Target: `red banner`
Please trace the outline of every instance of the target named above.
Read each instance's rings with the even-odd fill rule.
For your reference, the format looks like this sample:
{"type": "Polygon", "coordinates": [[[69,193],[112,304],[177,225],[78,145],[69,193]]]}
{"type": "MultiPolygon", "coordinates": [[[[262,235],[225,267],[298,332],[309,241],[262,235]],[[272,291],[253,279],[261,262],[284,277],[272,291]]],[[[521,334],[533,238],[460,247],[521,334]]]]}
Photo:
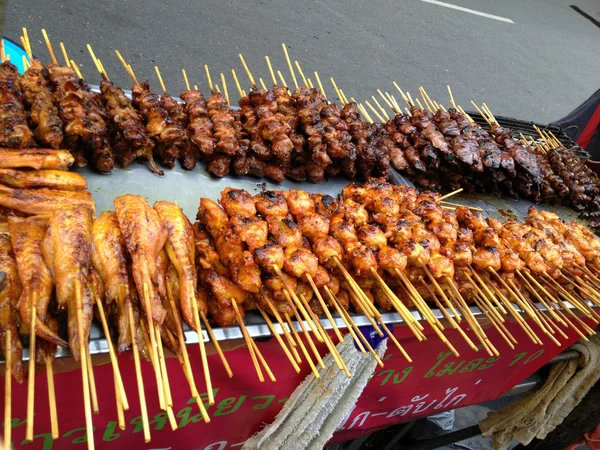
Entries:
{"type": "MultiPolygon", "coordinates": [[[[177,359],[169,357],[167,364],[178,430],[172,432],[166,413],[159,410],[154,374],[150,365],[143,362],[143,375],[151,429],[151,443],[144,444],[136,381],[131,352],[120,355],[119,362],[130,406],[126,414],[126,430],[119,430],[116,419],[116,407],[112,371],[105,355],[96,357],[94,370],[100,413],[93,416],[96,448],[157,448],[219,450],[241,447],[246,439],[272,421],[294,389],[311,372],[305,362],[299,375],[295,373],[275,339],[257,343],[278,381],[259,383],[247,349],[240,348],[225,353],[235,375],[229,380],[217,354],[208,356],[216,403],[208,409],[211,420],[209,424],[204,423],[197,406],[191,397],[186,379],[177,359]]],[[[406,327],[397,327],[394,333],[414,361],[409,364],[390,341],[384,358],[385,368],[378,367],[354,408],[334,436],[333,441],[344,441],[396,423],[496,398],[530,375],[579,338],[572,329],[562,328],[568,339],[558,337],[562,344],[558,346],[538,331],[544,346],[533,344],[517,323],[506,321],[506,326],[518,342],[513,351],[490,324],[483,325],[487,334],[500,353],[498,358],[491,357],[483,350],[474,353],[457,332],[447,327],[444,333],[461,355],[457,359],[432,331],[425,343],[419,343],[406,327]]],[[[86,442],[80,370],[72,370],[55,375],[60,437],[56,442],[51,439],[45,374],[41,373],[36,377],[34,441],[25,443],[26,385],[13,384],[13,410],[12,435],[15,448],[51,450],[82,447],[86,442]]],[[[189,345],[188,349],[198,389],[203,392],[204,382],[198,347],[189,345]]],[[[55,362],[56,371],[71,360],[55,362]]],[[[323,344],[319,349],[324,355],[326,348],[323,344]]],[[[474,333],[467,333],[475,341],[474,333]]]]}

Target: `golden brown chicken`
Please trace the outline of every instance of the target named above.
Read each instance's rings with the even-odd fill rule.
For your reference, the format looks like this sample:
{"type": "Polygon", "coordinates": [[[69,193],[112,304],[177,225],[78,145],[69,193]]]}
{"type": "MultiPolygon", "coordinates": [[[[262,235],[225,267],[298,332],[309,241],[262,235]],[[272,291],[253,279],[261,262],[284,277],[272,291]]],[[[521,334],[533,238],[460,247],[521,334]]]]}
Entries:
{"type": "Polygon", "coordinates": [[[226,213],[218,204],[211,200],[206,198],[201,198],[197,218],[204,227],[214,239],[216,239],[227,231],[229,227],[229,219],[226,213]]]}
{"type": "Polygon", "coordinates": [[[219,275],[228,275],[228,269],[222,263],[218,253],[215,248],[211,237],[204,227],[198,222],[193,225],[194,231],[195,249],[197,266],[199,271],[211,269],[216,271],[219,275]]]}
{"type": "Polygon", "coordinates": [[[179,284],[179,304],[184,319],[191,328],[197,331],[196,326],[194,301],[198,310],[206,314],[206,310],[202,309],[205,305],[198,303],[196,298],[197,274],[195,259],[195,250],[194,231],[192,225],[178,206],[172,203],[163,201],[154,203],[154,207],[168,232],[168,240],[165,246],[171,263],[177,271],[179,284]]]}
{"type": "Polygon", "coordinates": [[[233,229],[233,232],[239,236],[242,242],[246,244],[250,252],[254,252],[258,248],[266,245],[268,238],[268,227],[267,222],[256,217],[249,217],[231,216],[230,223],[233,229]]]}
{"type": "Polygon", "coordinates": [[[29,215],[44,215],[46,216],[63,209],[76,208],[95,210],[95,204],[89,192],[81,192],[57,190],[44,188],[36,189],[14,189],[6,186],[0,185],[0,206],[13,209],[29,215]]]}
{"type": "Polygon", "coordinates": [[[22,361],[22,345],[17,327],[18,321],[18,315],[17,308],[22,289],[11,243],[11,239],[7,232],[7,227],[4,225],[0,231],[0,271],[6,274],[5,285],[4,289],[0,292],[0,347],[2,354],[6,357],[8,349],[6,346],[6,334],[9,329],[11,333],[10,348],[12,359],[12,373],[14,378],[21,384],[25,377],[25,367],[22,361]]]}
{"type": "Polygon", "coordinates": [[[283,194],[286,199],[290,213],[295,216],[301,216],[315,212],[315,203],[313,199],[308,192],[303,191],[299,190],[291,190],[283,194]]]}
{"type": "Polygon", "coordinates": [[[47,227],[47,221],[35,217],[23,218],[9,216],[8,225],[11,235],[11,240],[23,289],[19,302],[20,319],[22,327],[26,329],[30,327],[34,302],[36,306],[36,335],[56,345],[67,347],[67,343],[47,325],[47,313],[54,287],[52,276],[43,258],[41,246],[47,227]]]}
{"type": "Polygon", "coordinates": [[[56,286],[57,303],[60,310],[67,309],[68,315],[69,347],[75,359],[80,361],[80,342],[82,341],[87,345],[93,313],[93,304],[92,293],[89,286],[91,281],[89,276],[91,265],[92,235],[92,213],[89,209],[80,208],[76,209],[66,209],[55,213],[50,219],[47,231],[42,244],[42,252],[47,265],[51,272],[56,286]],[[78,317],[80,313],[83,330],[83,337],[78,334],[78,317]],[[81,305],[76,299],[81,296],[81,305]],[[80,293],[75,293],[78,285],[80,293]]]}
{"type": "Polygon", "coordinates": [[[227,278],[209,270],[205,275],[204,280],[213,295],[208,298],[208,310],[215,322],[221,326],[231,326],[237,322],[236,316],[231,302],[235,300],[238,305],[242,318],[244,317],[244,308],[243,303],[251,298],[251,294],[243,290],[227,278]]]}
{"type": "Polygon", "coordinates": [[[258,248],[254,251],[254,258],[256,262],[261,268],[264,271],[271,273],[275,273],[275,267],[282,269],[285,261],[284,250],[282,246],[274,242],[270,241],[262,247],[258,248]]]}
{"type": "Polygon", "coordinates": [[[105,287],[105,304],[117,323],[118,333],[118,351],[124,351],[132,344],[127,304],[133,302],[131,292],[135,288],[129,275],[130,262],[128,260],[129,255],[122,236],[115,212],[104,212],[94,219],[92,231],[93,239],[92,261],[94,266],[99,273],[105,287]]]}
{"type": "Polygon", "coordinates": [[[158,282],[157,275],[157,258],[167,239],[168,234],[157,213],[142,197],[128,194],[117,198],[114,202],[115,210],[121,232],[127,248],[132,259],[132,269],[136,287],[139,297],[142,301],[143,308],[147,316],[151,316],[157,323],[162,324],[166,314],[156,288],[158,282]]]}
{"type": "Polygon", "coordinates": [[[252,196],[246,191],[242,189],[236,189],[228,187],[223,191],[221,193],[221,198],[219,202],[230,218],[235,217],[256,217],[256,208],[252,196]]]}
{"type": "Polygon", "coordinates": [[[270,236],[278,243],[284,247],[299,248],[302,244],[302,234],[300,229],[294,221],[287,217],[282,219],[274,216],[267,216],[267,222],[270,236]]]}
{"type": "Polygon", "coordinates": [[[265,218],[270,216],[277,217],[281,219],[285,218],[289,213],[288,205],[282,191],[263,191],[253,197],[257,211],[265,218]]]}
{"type": "Polygon", "coordinates": [[[319,237],[326,237],[329,233],[330,225],[330,221],[328,218],[314,212],[310,212],[303,215],[296,216],[296,219],[301,230],[303,236],[305,236],[312,241],[319,237]]]}
{"type": "Polygon", "coordinates": [[[44,169],[67,170],[74,162],[74,156],[68,151],[64,150],[46,149],[32,148],[30,149],[22,149],[18,150],[8,149],[0,149],[0,168],[29,168],[39,170],[44,169]]]}
{"type": "Polygon", "coordinates": [[[85,179],[82,175],[73,172],[53,170],[36,170],[26,171],[10,169],[0,169],[0,183],[13,188],[29,189],[32,188],[49,188],[68,191],[83,191],[87,189],[87,183],[85,179]]]}

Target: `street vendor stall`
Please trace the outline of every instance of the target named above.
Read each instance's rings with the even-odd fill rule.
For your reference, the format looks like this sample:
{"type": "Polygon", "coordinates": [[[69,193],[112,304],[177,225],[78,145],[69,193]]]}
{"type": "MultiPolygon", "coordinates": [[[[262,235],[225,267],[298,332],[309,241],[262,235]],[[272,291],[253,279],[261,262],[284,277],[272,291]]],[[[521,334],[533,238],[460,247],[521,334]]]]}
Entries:
{"type": "Polygon", "coordinates": [[[404,112],[392,94],[380,92],[383,104],[364,103],[382,123],[375,123],[365,108],[336,88],[342,107],[331,102],[315,72],[318,88],[287,58],[295,90],[268,61],[274,88],[259,87],[240,54],[251,88],[247,94],[233,71],[241,108],[233,107],[224,74],[215,85],[206,66],[210,97],[189,85],[179,101],[171,97],[156,67],[163,95],[156,95],[117,51],[134,84],[131,92],[114,85],[90,46],[88,50],[104,80],[97,90],[89,87],[61,44],[65,65],[60,65],[44,30],[53,63],[45,66],[33,57],[26,32],[22,40],[28,53],[23,76],[8,60],[0,64],[0,116],[5,132],[0,138],[0,269],[7,274],[6,286],[0,293],[0,336],[7,374],[4,385],[5,439],[17,448],[69,448],[84,443],[90,448],[154,447],[224,449],[239,447],[275,417],[303,379],[337,373],[352,376],[341,349],[343,342],[378,365],[353,409],[340,422],[331,442],[340,442],[403,421],[496,398],[516,385],[577,340],[594,335],[600,301],[600,238],[574,219],[579,211],[595,212],[600,205],[600,184],[554,134],[540,129],[537,139],[502,127],[484,102],[481,112],[490,128],[480,126],[452,99],[448,109],[419,89],[425,108],[395,85],[408,106],[404,112]],[[385,338],[388,350],[381,357],[376,350],[385,338]]]}

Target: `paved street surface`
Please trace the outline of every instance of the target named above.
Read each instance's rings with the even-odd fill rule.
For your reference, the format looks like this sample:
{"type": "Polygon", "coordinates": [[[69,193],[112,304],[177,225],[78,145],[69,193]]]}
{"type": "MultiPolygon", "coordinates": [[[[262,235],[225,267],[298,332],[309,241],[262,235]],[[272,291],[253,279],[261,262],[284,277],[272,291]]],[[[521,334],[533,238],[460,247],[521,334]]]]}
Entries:
{"type": "MultiPolygon", "coordinates": [[[[291,80],[283,58],[281,43],[287,42],[292,59],[298,59],[307,75],[317,69],[322,79],[333,76],[347,95],[362,101],[376,93],[377,88],[392,91],[393,79],[414,95],[422,84],[431,96],[447,105],[446,85],[450,83],[457,101],[467,109],[468,100],[486,101],[495,114],[546,122],[561,118],[600,87],[600,29],[570,8],[572,3],[597,11],[598,0],[528,0],[450,0],[446,3],[418,0],[394,1],[386,0],[322,2],[285,0],[269,1],[213,1],[117,0],[66,2],[47,0],[20,0],[10,2],[5,35],[16,40],[26,25],[33,40],[34,52],[48,62],[48,55],[39,29],[46,28],[59,56],[59,41],[63,42],[90,82],[100,82],[84,45],[91,42],[111,78],[123,87],[130,87],[130,80],[114,55],[115,47],[128,59],[139,79],[149,79],[155,89],[160,90],[153,66],[158,64],[170,93],[177,94],[184,88],[181,70],[185,66],[193,84],[197,82],[204,91],[208,89],[202,66],[208,63],[214,80],[222,72],[228,74],[229,93],[235,90],[230,74],[234,67],[246,89],[249,84],[238,57],[241,51],[258,81],[259,76],[271,85],[264,58],[268,54],[290,84],[291,80]],[[449,8],[448,3],[464,9],[449,8]]],[[[331,97],[334,91],[328,81],[324,89],[331,97]]]]}

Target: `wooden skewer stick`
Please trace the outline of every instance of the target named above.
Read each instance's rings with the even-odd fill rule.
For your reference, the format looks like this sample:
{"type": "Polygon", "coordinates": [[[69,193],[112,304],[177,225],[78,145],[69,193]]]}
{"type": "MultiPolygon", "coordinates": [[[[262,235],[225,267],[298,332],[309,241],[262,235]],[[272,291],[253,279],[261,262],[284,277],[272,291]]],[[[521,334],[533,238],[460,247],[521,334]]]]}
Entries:
{"type": "Polygon", "coordinates": [[[161,332],[159,324],[155,322],[154,324],[155,330],[155,335],[157,340],[158,362],[161,370],[161,374],[163,383],[163,388],[165,395],[165,402],[167,407],[172,407],[173,403],[170,386],[166,364],[164,354],[164,349],[162,343],[162,339],[161,332]]]}
{"type": "Polygon", "coordinates": [[[264,382],[265,380],[260,366],[257,359],[251,340],[252,340],[247,331],[237,304],[236,300],[231,298],[231,301],[236,317],[249,351],[251,358],[260,382],[264,382]]]}
{"type": "Polygon", "coordinates": [[[580,301],[567,291],[551,277],[547,276],[545,280],[549,281],[552,286],[570,303],[574,306],[580,311],[587,317],[593,320],[597,323],[599,322],[597,319],[597,313],[591,308],[583,301],[580,301]]]}
{"type": "Polygon", "coordinates": [[[398,113],[398,109],[393,105],[392,101],[385,96],[381,90],[382,89],[377,89],[377,91],[383,100],[394,113],[395,114],[397,114],[398,113]]]}
{"type": "Polygon", "coordinates": [[[416,96],[416,101],[418,106],[419,106],[420,109],[425,110],[425,109],[421,103],[419,98],[417,97],[416,96]]]}
{"type": "Polygon", "coordinates": [[[323,342],[323,339],[303,304],[297,296],[294,291],[289,285],[286,280],[278,266],[274,265],[273,268],[276,273],[279,277],[283,283],[286,291],[290,296],[296,306],[302,315],[309,325],[312,331],[319,342],[323,342]]]}
{"type": "Polygon", "coordinates": [[[289,305],[293,312],[297,322],[299,325],[305,337],[308,342],[312,352],[321,368],[325,369],[324,363],[313,341],[311,336],[306,328],[302,319],[287,290],[284,290],[283,292],[289,305]]]}
{"type": "Polygon", "coordinates": [[[298,61],[296,59],[294,62],[297,69],[300,74],[304,84],[304,86],[309,86],[309,84],[304,74],[298,61]]]}
{"type": "Polygon", "coordinates": [[[251,83],[252,87],[255,87],[256,85],[254,78],[251,73],[242,54],[238,54],[244,68],[251,83]]]}
{"type": "Polygon", "coordinates": [[[537,308],[531,299],[524,296],[520,293],[523,299],[528,303],[529,307],[533,309],[541,320],[543,321],[545,325],[554,335],[557,331],[563,339],[568,339],[568,337],[552,319],[549,314],[545,314],[537,308]]]}
{"type": "Polygon", "coordinates": [[[321,294],[316,285],[311,275],[306,272],[306,277],[318,300],[322,308],[325,313],[327,318],[331,324],[334,331],[340,342],[344,342],[343,337],[336,324],[333,318],[329,309],[323,299],[321,294]]]}
{"type": "Polygon", "coordinates": [[[344,104],[344,98],[340,92],[334,79],[332,78],[334,77],[330,77],[330,80],[338,97],[338,98],[342,104],[343,106],[344,104]]]}
{"type": "Polygon", "coordinates": [[[511,303],[502,293],[495,285],[491,284],[492,288],[497,296],[501,299],[505,306],[508,311],[521,327],[532,341],[536,344],[542,345],[542,342],[538,336],[534,332],[529,325],[523,318],[520,313],[516,311],[511,303]]]}
{"type": "Polygon", "coordinates": [[[403,284],[405,291],[413,302],[415,306],[427,322],[433,322],[442,332],[445,328],[444,325],[440,322],[416,288],[408,278],[407,276],[403,274],[400,270],[396,268],[395,272],[397,276],[403,284]]]}
{"type": "Polygon", "coordinates": [[[366,101],[364,102],[374,114],[380,121],[381,123],[385,123],[386,122],[385,120],[369,102],[368,100],[364,100],[366,101]]]}
{"type": "Polygon", "coordinates": [[[349,103],[348,99],[345,94],[343,90],[343,89],[340,88],[340,93],[343,99],[344,104],[345,104],[349,103]]]}
{"type": "Polygon", "coordinates": [[[45,29],[42,29],[42,34],[48,49],[50,56],[52,60],[53,64],[57,65],[58,63],[52,46],[48,37],[47,33],[45,29]]]}
{"type": "Polygon", "coordinates": [[[268,375],[272,382],[276,382],[276,379],[268,364],[267,363],[254,340],[251,340],[251,343],[253,346],[254,351],[259,361],[265,369],[268,375]]]}
{"type": "MultiPolygon", "coordinates": [[[[205,380],[209,403],[210,405],[214,405],[214,397],[211,378],[207,357],[207,354],[204,341],[204,336],[201,325],[196,298],[194,294],[191,299],[192,307],[192,311],[194,316],[195,326],[199,343],[199,347],[205,380]]],[[[194,292],[193,286],[190,292],[194,292]]]]}
{"type": "Polygon", "coordinates": [[[493,122],[491,123],[496,123],[497,125],[497,121],[495,117],[485,102],[483,102],[482,105],[483,109],[485,110],[488,115],[488,117],[492,119],[493,122]]]}
{"type": "Polygon", "coordinates": [[[529,292],[537,298],[540,302],[552,316],[556,320],[566,326],[566,322],[555,312],[553,308],[551,308],[549,304],[533,287],[529,282],[522,274],[518,269],[516,272],[523,282],[529,292]]]}
{"type": "MultiPolygon", "coordinates": [[[[86,46],[96,67],[98,72],[102,74],[102,71],[94,52],[90,44],[86,44],[86,46]]],[[[64,46],[60,46],[63,50],[63,55],[64,53],[66,59],[66,54],[66,50],[64,50],[64,46]]]]}
{"type": "Polygon", "coordinates": [[[99,414],[99,407],[96,388],[95,377],[93,369],[93,365],[91,355],[88,348],[86,351],[86,360],[88,368],[88,378],[90,386],[90,393],[92,404],[92,410],[94,414],[99,414]]]}
{"type": "Polygon", "coordinates": [[[190,91],[190,85],[186,71],[183,67],[182,70],[182,76],[183,76],[186,87],[187,90],[190,91]]]}
{"type": "Polygon", "coordinates": [[[272,334],[276,339],[290,362],[292,366],[297,373],[300,373],[300,368],[296,362],[293,356],[285,343],[277,332],[272,322],[266,313],[260,308],[258,308],[272,334]]]}
{"type": "Polygon", "coordinates": [[[129,406],[120,371],[117,357],[111,337],[103,305],[102,304],[102,299],[95,299],[104,333],[106,338],[115,381],[116,381],[115,389],[119,393],[124,410],[128,410],[129,406]]]}
{"type": "MultiPolygon", "coordinates": [[[[499,310],[503,314],[507,314],[506,310],[502,304],[490,290],[485,282],[481,278],[477,272],[470,265],[469,267],[471,272],[475,278],[488,295],[496,304],[499,310]]],[[[495,313],[501,322],[504,322],[504,319],[493,307],[490,302],[488,305],[495,313]]],[[[481,292],[482,299],[489,302],[488,298],[481,292]]],[[[467,274],[468,277],[471,281],[471,277],[467,274]]],[[[475,285],[476,287],[476,283],[472,283],[475,285]]]]}
{"type": "Polygon", "coordinates": [[[326,285],[324,288],[328,296],[330,304],[332,304],[344,322],[349,332],[353,338],[355,342],[361,353],[365,354],[366,351],[360,340],[356,334],[351,324],[347,321],[346,317],[341,310],[341,308],[332,292],[331,292],[326,285]]]}
{"type": "Polygon", "coordinates": [[[167,90],[158,66],[155,65],[154,67],[161,86],[162,90],[165,95],[168,95],[168,91],[167,90]]]}
{"type": "Polygon", "coordinates": [[[311,79],[309,78],[307,79],[308,85],[311,89],[314,89],[314,86],[311,79]]]}
{"type": "Polygon", "coordinates": [[[204,67],[207,78],[208,83],[210,91],[213,92],[214,92],[214,88],[211,77],[209,69],[207,64],[205,64],[204,67]]]}
{"type": "Polygon", "coordinates": [[[126,301],[126,305],[129,321],[130,332],[131,336],[134,361],[140,406],[143,428],[145,442],[147,443],[151,441],[148,414],[145,396],[144,384],[141,370],[140,357],[138,345],[136,338],[136,331],[134,321],[133,309],[130,301],[126,301]]]}
{"type": "Polygon", "coordinates": [[[285,316],[286,318],[287,324],[292,331],[293,334],[312,371],[315,378],[319,379],[320,375],[309,354],[303,342],[296,329],[293,325],[291,321],[290,316],[286,314],[285,316]]]}
{"type": "MultiPolygon", "coordinates": [[[[30,320],[30,339],[28,371],[28,384],[27,407],[27,416],[26,435],[25,439],[28,441],[33,441],[34,411],[35,381],[36,346],[36,335],[35,330],[37,315],[36,311],[37,295],[35,292],[32,301],[32,308],[30,320]]],[[[5,423],[5,426],[12,426],[8,423],[5,423]]],[[[10,377],[10,373],[4,376],[10,377]]]]}
{"type": "Polygon", "coordinates": [[[419,328],[415,326],[415,321],[413,317],[393,291],[389,287],[373,267],[371,267],[371,273],[384,291],[395,309],[403,320],[405,324],[409,327],[415,336],[420,342],[426,339],[425,337],[419,328]]]}
{"type": "Polygon", "coordinates": [[[455,190],[436,199],[437,204],[438,203],[463,191],[464,189],[462,188],[458,188],[460,189],[455,190]]]}
{"type": "Polygon", "coordinates": [[[48,355],[45,361],[48,390],[49,404],[51,424],[51,429],[52,439],[59,439],[59,432],[57,412],[57,408],[55,391],[54,380],[54,376],[52,364],[52,360],[48,355]]]}
{"type": "Polygon", "coordinates": [[[90,388],[88,374],[87,354],[86,347],[83,337],[84,337],[84,333],[82,315],[83,307],[81,286],[78,278],[75,278],[73,287],[75,292],[77,312],[78,336],[82,377],[83,391],[87,441],[89,450],[93,450],[95,448],[93,432],[92,409],[90,399],[90,388]]]}
{"type": "MultiPolygon", "coordinates": [[[[412,363],[412,359],[398,341],[391,331],[384,322],[380,316],[379,319],[379,323],[385,331],[390,339],[409,363],[412,363]]],[[[359,294],[358,294],[353,291],[349,291],[350,295],[355,299],[355,302],[361,305],[361,309],[365,310],[369,307],[365,305],[365,300],[361,298],[359,294]]]]}
{"type": "Polygon", "coordinates": [[[458,306],[462,314],[473,329],[474,332],[478,337],[480,341],[484,346],[488,350],[496,356],[500,356],[498,351],[489,339],[477,320],[469,308],[457,287],[454,283],[453,280],[446,276],[446,281],[454,295],[458,306]]]}
{"type": "Polygon", "coordinates": [[[121,63],[134,83],[137,85],[138,83],[134,73],[130,65],[126,62],[121,54],[118,50],[115,50],[115,53],[121,63]]]}
{"type": "MultiPolygon", "coordinates": [[[[116,390],[115,394],[116,400],[117,418],[117,422],[120,430],[125,430],[126,428],[124,413],[123,406],[120,394],[118,390],[116,390]]],[[[116,378],[113,373],[113,383],[116,387],[117,383],[117,382],[116,378]]]]}
{"type": "Polygon", "coordinates": [[[441,287],[426,265],[423,268],[426,274],[435,287],[437,292],[440,294],[446,305],[452,312],[456,321],[460,323],[462,319],[453,305],[450,301],[441,287]]]}
{"type": "Polygon", "coordinates": [[[234,79],[234,81],[238,90],[238,91],[240,98],[244,97],[245,96],[240,84],[236,73],[234,69],[232,69],[232,75],[234,79]]]}
{"type": "Polygon", "coordinates": [[[265,56],[265,59],[269,69],[270,74],[272,78],[273,85],[276,86],[278,85],[276,76],[271,63],[269,56],[265,56]]]}
{"type": "Polygon", "coordinates": [[[327,96],[325,91],[324,89],[318,73],[316,70],[314,73],[317,83],[321,92],[321,93],[326,100],[327,100],[327,96]]]}
{"type": "Polygon", "coordinates": [[[482,313],[494,327],[500,335],[503,338],[510,348],[514,350],[515,346],[509,337],[504,332],[499,323],[494,320],[486,308],[487,308],[481,300],[480,301],[477,294],[473,296],[475,303],[482,313]]]}
{"type": "Polygon", "coordinates": [[[64,44],[62,41],[59,43],[61,50],[62,54],[65,61],[65,66],[69,66],[70,64],[70,60],[64,44]]]}
{"type": "Polygon", "coordinates": [[[227,373],[229,378],[233,378],[233,373],[227,360],[224,354],[218,341],[215,336],[211,326],[210,325],[207,318],[203,311],[200,311],[200,315],[209,335],[227,373]]]}
{"type": "MultiPolygon", "coordinates": [[[[351,375],[346,366],[346,365],[329,336],[323,328],[321,323],[314,313],[310,308],[309,310],[312,317],[319,330],[324,338],[325,344],[339,369],[344,371],[349,378],[351,378],[351,375]]],[[[304,302],[306,302],[306,300],[301,293],[301,297],[304,302]]]]}
{"type": "Polygon", "coordinates": [[[491,128],[492,125],[492,123],[491,121],[477,105],[472,99],[471,102],[471,103],[476,109],[482,117],[488,124],[491,128]]]}
{"type": "Polygon", "coordinates": [[[374,95],[373,94],[372,98],[375,103],[384,116],[389,122],[390,118],[387,112],[382,106],[374,95]]]}
{"type": "Polygon", "coordinates": [[[352,329],[354,330],[354,338],[358,337],[359,339],[364,345],[363,350],[365,346],[369,352],[377,362],[380,367],[384,367],[384,363],[379,357],[363,334],[362,333],[349,314],[339,303],[329,288],[330,287],[325,286],[325,289],[336,308],[346,320],[346,323],[350,324],[349,330],[352,329]]]}
{"type": "Polygon", "coordinates": [[[453,109],[457,109],[457,108],[452,92],[452,91],[449,85],[447,85],[447,87],[449,95],[451,105],[455,108],[453,109]]]}
{"type": "MultiPolygon", "coordinates": [[[[29,38],[28,31],[26,27],[22,28],[24,40],[26,44],[26,52],[29,59],[29,61],[33,61],[33,57],[30,40],[29,38]]],[[[68,65],[68,59],[66,64],[68,65]]]]}
{"type": "Polygon", "coordinates": [[[294,85],[297,90],[299,86],[297,81],[291,61],[287,50],[287,46],[283,43],[282,44],[283,51],[288,65],[288,68],[292,77],[294,84],[294,85]]]}
{"type": "Polygon", "coordinates": [[[227,104],[231,106],[230,102],[227,85],[224,73],[221,73],[221,79],[223,88],[223,92],[227,101],[227,104]]]}
{"type": "Polygon", "coordinates": [[[278,70],[277,73],[283,86],[288,87],[288,86],[280,70],[278,70]]]}
{"type": "Polygon", "coordinates": [[[271,315],[275,318],[278,323],[291,350],[294,355],[296,361],[299,365],[301,363],[301,359],[296,349],[297,345],[290,333],[291,333],[291,330],[287,328],[285,322],[283,321],[279,312],[268,297],[265,297],[265,300],[269,308],[271,315]]]}
{"type": "Polygon", "coordinates": [[[259,78],[259,82],[261,86],[264,90],[268,90],[262,78],[259,78]]]}
{"type": "Polygon", "coordinates": [[[156,337],[154,331],[154,327],[150,302],[149,289],[148,285],[145,281],[143,285],[144,303],[144,309],[146,312],[146,316],[148,323],[148,331],[150,342],[150,352],[152,355],[151,359],[155,375],[159,400],[159,405],[162,410],[166,410],[166,405],[165,401],[162,377],[158,359],[158,354],[156,337]]]}
{"type": "Polygon", "coordinates": [[[7,450],[11,450],[12,446],[12,369],[11,328],[8,328],[5,333],[5,346],[6,350],[5,361],[5,382],[4,405],[4,448],[7,450]]]}
{"type": "Polygon", "coordinates": [[[427,110],[432,114],[436,113],[435,112],[433,106],[433,104],[428,101],[427,96],[426,96],[422,87],[421,85],[419,88],[419,93],[421,96],[425,104],[427,110]]]}
{"type": "MultiPolygon", "coordinates": [[[[435,322],[430,322],[431,327],[438,336],[443,343],[447,346],[456,357],[459,357],[460,355],[456,349],[448,340],[438,327],[435,322]]],[[[432,298],[435,298],[435,295],[427,283],[423,280],[424,285],[429,291],[432,298]]],[[[436,297],[436,301],[440,302],[439,301],[436,297]]]]}
{"type": "Polygon", "coordinates": [[[434,115],[440,108],[440,104],[439,106],[436,101],[432,100],[431,98],[424,88],[421,85],[420,89],[427,100],[428,100],[432,107],[434,115]]]}
{"type": "Polygon", "coordinates": [[[409,108],[413,106],[413,104],[395,81],[394,80],[393,84],[399,92],[404,101],[408,104],[409,108]]]}
{"type": "Polygon", "coordinates": [[[71,66],[74,71],[79,79],[83,79],[83,77],[80,70],[78,65],[72,60],[71,61],[71,66]]]}
{"type": "Polygon", "coordinates": [[[474,207],[457,203],[454,203],[445,201],[441,201],[437,203],[442,203],[447,205],[459,207],[463,207],[476,211],[482,212],[484,211],[482,208],[474,207]]]}
{"type": "MultiPolygon", "coordinates": [[[[362,299],[364,294],[347,271],[341,263],[335,256],[334,260],[336,264],[341,271],[345,279],[347,284],[350,291],[356,294],[357,298],[362,299]]],[[[373,319],[373,315],[368,307],[365,308],[362,301],[357,305],[361,307],[362,312],[369,321],[377,333],[382,337],[384,336],[381,330],[373,319]]],[[[370,303],[369,299],[366,303],[370,303]]]]}

